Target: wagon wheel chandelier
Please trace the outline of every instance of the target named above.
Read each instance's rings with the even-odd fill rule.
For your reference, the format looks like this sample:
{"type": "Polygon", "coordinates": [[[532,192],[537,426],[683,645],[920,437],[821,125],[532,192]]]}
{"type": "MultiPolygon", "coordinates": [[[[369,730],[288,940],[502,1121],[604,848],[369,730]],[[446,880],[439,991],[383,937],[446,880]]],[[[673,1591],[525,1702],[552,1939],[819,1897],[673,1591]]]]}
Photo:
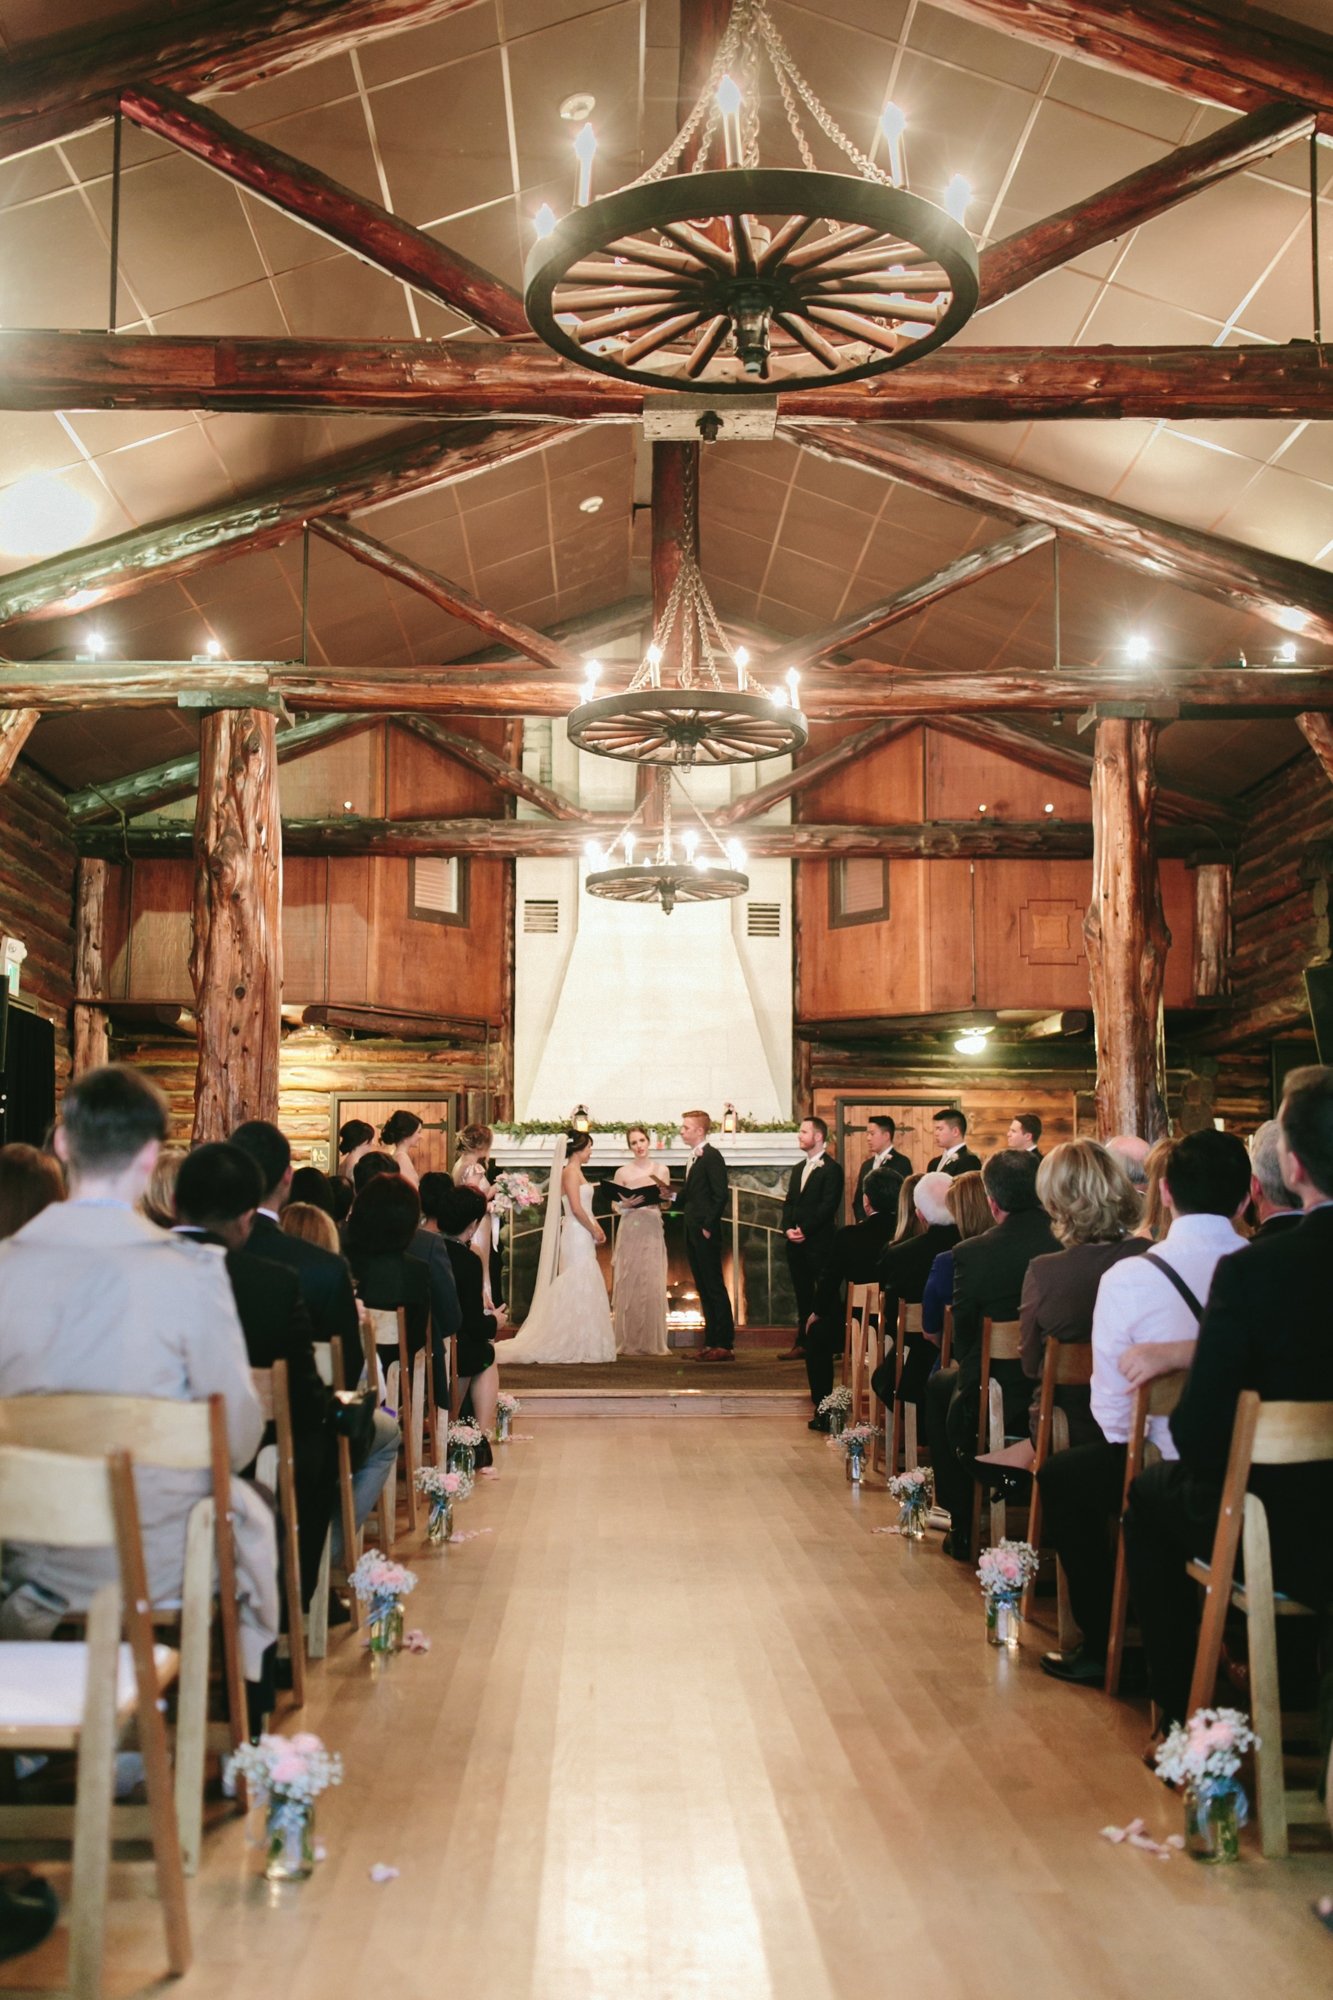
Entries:
{"type": "Polygon", "coordinates": [[[731,646],[722,629],[694,554],[697,514],[697,471],[691,459],[685,473],[683,545],[680,568],[646,653],[627,690],[620,695],[597,697],[598,662],[590,662],[581,702],[567,716],[567,735],[576,747],[603,756],[644,764],[726,766],[795,754],[808,740],[808,728],[799,706],[799,679],[794,671],[771,692],[750,681],[746,649],[731,646]],[[663,665],[669,650],[676,661],[674,684],[663,685],[663,665]],[[724,686],[718,661],[725,663],[732,686],[724,686]]]}
{"type": "Polygon", "coordinates": [[[887,175],[841,130],[801,75],[760,0],[737,0],[707,83],[672,145],[637,182],[597,201],[590,200],[595,137],[586,125],[576,141],[579,171],[576,207],[559,222],[545,205],[536,218],[538,238],[527,263],[525,305],[530,323],[551,348],[586,367],[646,386],[772,393],[853,380],[902,366],[951,339],[973,314],[978,294],[976,249],[959,219],[903,186],[902,119],[891,106],[884,118],[892,169],[887,175]],[[772,69],[805,170],[765,169],[759,165],[759,81],[761,56],[772,69]],[[819,172],[798,115],[798,96],[820,129],[857,169],[857,174],[819,172]],[[720,124],[726,166],[706,170],[720,124]],[[698,134],[690,173],[674,171],[698,134]]]}
{"type": "Polygon", "coordinates": [[[636,863],[634,856],[638,841],[633,830],[649,801],[646,796],[604,853],[598,842],[589,842],[584,850],[592,867],[583,884],[588,893],[603,899],[637,904],[658,903],[668,916],[678,904],[730,899],[746,894],[750,885],[744,870],[745,852],[738,841],[723,842],[685,795],[703,833],[703,848],[693,828],[677,839],[673,832],[671,802],[671,770],[658,772],[656,790],[661,822],[655,850],[636,863]],[[617,845],[624,851],[624,865],[614,865],[617,845]]]}

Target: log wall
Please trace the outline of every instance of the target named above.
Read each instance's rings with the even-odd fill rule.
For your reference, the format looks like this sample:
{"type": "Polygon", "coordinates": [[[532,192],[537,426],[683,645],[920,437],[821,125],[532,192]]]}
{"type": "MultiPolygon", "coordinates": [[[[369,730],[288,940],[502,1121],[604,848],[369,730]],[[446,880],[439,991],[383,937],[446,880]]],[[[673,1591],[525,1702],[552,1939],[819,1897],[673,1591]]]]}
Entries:
{"type": "Polygon", "coordinates": [[[56,1024],[57,1091],[63,1088],[70,1069],[69,1021],[73,994],[74,937],[73,910],[77,856],[60,793],[29,766],[20,761],[0,790],[0,932],[20,938],[29,949],[21,974],[21,992],[35,1000],[42,1015],[56,1024]]]}
{"type": "Polygon", "coordinates": [[[1257,1008],[1287,1005],[1293,1027],[1308,1023],[1301,973],[1306,965],[1329,957],[1329,882],[1333,872],[1333,787],[1313,753],[1303,753],[1252,794],[1252,813],[1233,878],[1232,911],[1233,941],[1227,968],[1232,1006],[1240,1017],[1257,1008]]]}

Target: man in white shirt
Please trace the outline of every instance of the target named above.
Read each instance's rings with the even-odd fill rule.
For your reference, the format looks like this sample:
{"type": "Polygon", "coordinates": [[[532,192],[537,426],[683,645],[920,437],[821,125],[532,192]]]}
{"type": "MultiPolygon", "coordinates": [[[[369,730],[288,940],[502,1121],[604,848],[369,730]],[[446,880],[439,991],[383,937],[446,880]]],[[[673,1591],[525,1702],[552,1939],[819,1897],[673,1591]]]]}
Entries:
{"type": "MultiPolygon", "coordinates": [[[[1160,1192],[1171,1221],[1167,1237],[1146,1253],[1110,1266],[1100,1281],[1092,1323],[1093,1370],[1090,1409],[1107,1442],[1053,1455],[1040,1474],[1046,1540],[1059,1554],[1068,1582],[1072,1610],[1084,1640],[1071,1654],[1047,1653],[1040,1664],[1053,1678],[1095,1684],[1104,1677],[1113,1577],[1106,1519],[1120,1509],[1135,1390],[1153,1377],[1189,1367],[1216,1265],[1246,1243],[1236,1226],[1250,1199],[1250,1161],[1238,1137],[1208,1129],[1184,1136],[1172,1149],[1160,1192]]],[[[1176,1457],[1167,1418],[1149,1419],[1149,1434],[1165,1458],[1176,1457]]]]}

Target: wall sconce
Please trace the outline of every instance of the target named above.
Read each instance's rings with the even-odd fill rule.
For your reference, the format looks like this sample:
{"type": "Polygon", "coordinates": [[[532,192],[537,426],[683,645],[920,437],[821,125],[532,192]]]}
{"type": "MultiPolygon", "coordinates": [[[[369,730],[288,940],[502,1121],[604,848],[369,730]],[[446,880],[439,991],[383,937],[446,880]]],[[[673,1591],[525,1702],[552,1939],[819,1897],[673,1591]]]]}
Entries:
{"type": "Polygon", "coordinates": [[[722,1127],[724,1134],[734,1134],[737,1130],[737,1114],[733,1103],[727,1102],[724,1109],[722,1127]]]}

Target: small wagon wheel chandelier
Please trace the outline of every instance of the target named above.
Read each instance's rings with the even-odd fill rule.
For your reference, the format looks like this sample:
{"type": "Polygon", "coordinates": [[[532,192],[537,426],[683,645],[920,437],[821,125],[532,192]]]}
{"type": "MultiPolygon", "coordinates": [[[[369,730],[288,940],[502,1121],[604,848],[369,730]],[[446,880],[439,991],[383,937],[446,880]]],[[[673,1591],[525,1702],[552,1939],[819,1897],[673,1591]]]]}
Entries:
{"type": "Polygon", "coordinates": [[[704,851],[693,829],[677,840],[673,833],[671,806],[671,771],[658,772],[656,789],[661,825],[655,853],[636,863],[634,857],[637,839],[632,830],[649,801],[645,797],[605,854],[598,843],[588,842],[585,852],[593,868],[583,882],[588,893],[603,899],[637,904],[659,903],[665,915],[670,915],[677,904],[733,899],[749,891],[744,849],[735,839],[724,843],[686,797],[704,832],[704,851]],[[624,849],[625,865],[613,866],[617,845],[624,849]],[[720,861],[709,852],[709,846],[716,848],[720,861]]]}
{"type": "Polygon", "coordinates": [[[567,738],[579,748],[603,756],[644,764],[727,766],[794,754],[808,741],[808,728],[799,707],[799,677],[793,672],[771,693],[749,679],[746,649],[731,646],[723,631],[693,553],[697,515],[696,469],[692,460],[686,465],[683,544],[680,568],[646,654],[624,694],[597,697],[598,663],[591,662],[581,701],[567,716],[567,738]],[[663,685],[662,669],[669,648],[678,661],[675,684],[663,685]],[[732,686],[724,686],[718,663],[724,660],[732,686]]]}
{"type": "Polygon", "coordinates": [[[770,393],[844,382],[896,368],[952,339],[976,309],[978,286],[976,249],[959,219],[903,187],[902,118],[885,116],[892,171],[886,174],[844,134],[802,77],[760,0],[737,0],[706,85],[672,145],[636,183],[596,201],[590,201],[594,136],[586,125],[578,139],[578,204],[559,222],[545,205],[536,218],[538,238],[527,263],[525,305],[530,323],[550,347],[582,365],[644,386],[770,393]],[[771,66],[805,170],[763,169],[759,163],[759,57],[771,66]],[[857,174],[819,172],[798,115],[797,96],[827,137],[856,166],[857,174]],[[706,171],[719,123],[726,166],[706,171]],[[698,148],[689,174],[674,171],[697,134],[698,148]]]}

